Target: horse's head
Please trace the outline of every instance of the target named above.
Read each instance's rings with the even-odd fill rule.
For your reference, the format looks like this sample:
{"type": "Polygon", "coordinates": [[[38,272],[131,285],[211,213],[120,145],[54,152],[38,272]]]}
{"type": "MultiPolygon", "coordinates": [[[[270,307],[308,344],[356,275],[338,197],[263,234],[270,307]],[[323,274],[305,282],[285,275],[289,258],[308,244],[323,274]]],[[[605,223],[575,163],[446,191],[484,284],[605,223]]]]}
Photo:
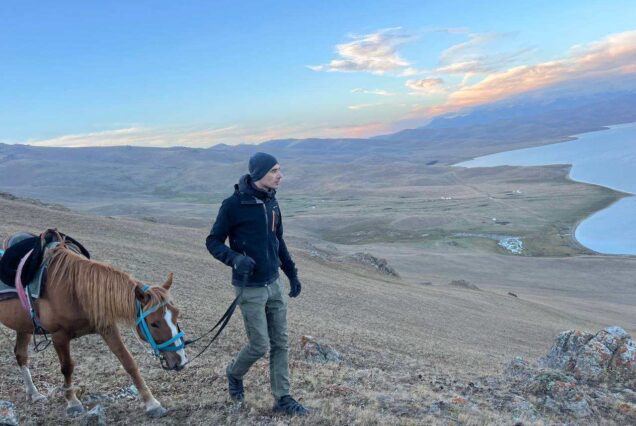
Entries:
{"type": "Polygon", "coordinates": [[[138,303],[137,322],[136,331],[141,339],[147,342],[152,348],[155,354],[162,358],[162,368],[169,370],[181,371],[187,363],[187,359],[184,348],[185,344],[182,333],[177,324],[179,310],[172,304],[169,291],[172,284],[173,276],[171,272],[163,286],[151,287],[139,284],[135,287],[135,293],[138,303]]]}

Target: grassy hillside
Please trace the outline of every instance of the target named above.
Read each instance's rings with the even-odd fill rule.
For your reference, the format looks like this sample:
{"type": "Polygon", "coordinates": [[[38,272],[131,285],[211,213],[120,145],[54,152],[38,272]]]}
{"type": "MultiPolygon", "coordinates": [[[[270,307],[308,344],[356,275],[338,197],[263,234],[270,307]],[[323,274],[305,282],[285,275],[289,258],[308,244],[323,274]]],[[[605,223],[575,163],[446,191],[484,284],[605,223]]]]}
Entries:
{"type": "MultiPolygon", "coordinates": [[[[451,401],[480,376],[498,374],[516,354],[532,360],[545,353],[559,331],[572,328],[595,330],[617,322],[633,335],[636,330],[636,294],[632,278],[636,259],[598,256],[549,259],[525,258],[467,251],[460,246],[422,253],[421,263],[427,265],[430,273],[421,278],[434,284],[424,285],[380,274],[372,268],[353,263],[329,261],[315,256],[300,245],[292,247],[304,286],[302,295],[289,303],[290,340],[294,394],[316,411],[307,419],[276,418],[271,415],[267,363],[259,362],[246,378],[247,403],[241,408],[231,404],[226,394],[224,367],[246,340],[239,317],[233,319],[217,345],[182,373],[165,373],[126,330],[126,341],[142,367],[142,373],[156,396],[172,412],[158,424],[208,424],[212,423],[269,424],[334,424],[511,423],[512,415],[501,411],[478,395],[471,397],[478,410],[458,406],[440,416],[422,409],[440,400],[451,401]],[[341,364],[318,364],[305,359],[301,336],[310,334],[322,343],[333,346],[342,356],[341,364]],[[478,284],[479,290],[447,285],[459,277],[478,284]],[[513,290],[519,297],[506,294],[513,290]]],[[[96,259],[106,261],[146,282],[161,284],[169,271],[175,274],[174,296],[183,314],[180,325],[189,337],[199,335],[218,319],[233,298],[228,269],[210,257],[203,246],[207,228],[190,228],[83,215],[3,198],[0,202],[0,236],[23,230],[38,231],[54,226],[83,242],[96,259]]],[[[49,396],[49,402],[29,407],[12,354],[12,334],[1,326],[0,353],[2,358],[0,398],[16,402],[22,423],[50,424],[68,422],[63,416],[62,379],[53,349],[32,356],[31,365],[35,383],[49,396]]],[[[105,395],[132,384],[107,348],[93,335],[74,342],[76,381],[86,402],[90,395],[105,395]]],[[[108,421],[133,424],[148,423],[138,401],[125,399],[103,403],[108,421]]]]}

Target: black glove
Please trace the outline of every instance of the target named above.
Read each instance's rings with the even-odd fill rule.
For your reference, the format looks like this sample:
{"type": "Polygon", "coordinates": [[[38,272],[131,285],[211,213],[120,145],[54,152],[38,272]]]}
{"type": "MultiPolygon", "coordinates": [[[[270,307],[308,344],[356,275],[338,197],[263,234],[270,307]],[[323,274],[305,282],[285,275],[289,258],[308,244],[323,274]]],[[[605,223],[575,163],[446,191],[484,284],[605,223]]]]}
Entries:
{"type": "Polygon", "coordinates": [[[245,255],[238,255],[234,260],[233,268],[236,273],[240,275],[251,275],[256,264],[254,260],[250,257],[245,255]]]}
{"type": "Polygon", "coordinates": [[[290,280],[290,287],[291,289],[288,295],[293,298],[297,297],[301,292],[301,287],[302,289],[301,283],[297,277],[292,277],[290,280]]]}

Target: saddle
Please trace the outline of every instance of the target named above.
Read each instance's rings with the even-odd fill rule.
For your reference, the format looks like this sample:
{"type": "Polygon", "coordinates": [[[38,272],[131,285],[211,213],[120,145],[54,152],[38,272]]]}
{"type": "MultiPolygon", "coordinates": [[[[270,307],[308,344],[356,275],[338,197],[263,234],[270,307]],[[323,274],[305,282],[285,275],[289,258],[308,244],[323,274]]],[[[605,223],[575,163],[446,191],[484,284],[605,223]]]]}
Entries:
{"type": "Polygon", "coordinates": [[[4,253],[0,259],[0,281],[7,287],[15,287],[17,271],[21,260],[31,252],[23,266],[20,277],[22,283],[26,286],[31,283],[37,278],[37,288],[42,287],[45,274],[44,273],[50,259],[50,251],[63,241],[68,248],[90,259],[90,254],[81,244],[71,237],[52,229],[48,229],[38,236],[30,233],[18,233],[7,238],[4,243],[4,253]]]}

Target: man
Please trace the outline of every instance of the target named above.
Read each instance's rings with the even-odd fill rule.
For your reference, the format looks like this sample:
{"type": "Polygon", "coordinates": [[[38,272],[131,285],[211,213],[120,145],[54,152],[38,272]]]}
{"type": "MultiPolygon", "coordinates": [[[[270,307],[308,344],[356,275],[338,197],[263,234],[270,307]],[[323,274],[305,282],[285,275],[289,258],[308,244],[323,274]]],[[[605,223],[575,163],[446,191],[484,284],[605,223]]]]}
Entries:
{"type": "Polygon", "coordinates": [[[254,363],[270,350],[270,373],[271,389],[275,400],[273,411],[291,414],[304,415],[309,411],[290,396],[288,356],[287,299],[278,268],[281,268],[290,281],[289,297],[297,297],[301,291],[301,284],[297,275],[297,270],[283,239],[283,228],[280,210],[275,195],[282,178],[281,168],[276,158],[269,154],[258,152],[249,159],[249,174],[242,176],[235,186],[234,194],[223,201],[206,242],[207,249],[214,257],[232,268],[232,281],[237,295],[241,294],[239,302],[245,326],[248,342],[226,369],[229,393],[232,400],[244,401],[243,377],[254,363]],[[229,237],[229,247],[224,244],[229,237]]]}

